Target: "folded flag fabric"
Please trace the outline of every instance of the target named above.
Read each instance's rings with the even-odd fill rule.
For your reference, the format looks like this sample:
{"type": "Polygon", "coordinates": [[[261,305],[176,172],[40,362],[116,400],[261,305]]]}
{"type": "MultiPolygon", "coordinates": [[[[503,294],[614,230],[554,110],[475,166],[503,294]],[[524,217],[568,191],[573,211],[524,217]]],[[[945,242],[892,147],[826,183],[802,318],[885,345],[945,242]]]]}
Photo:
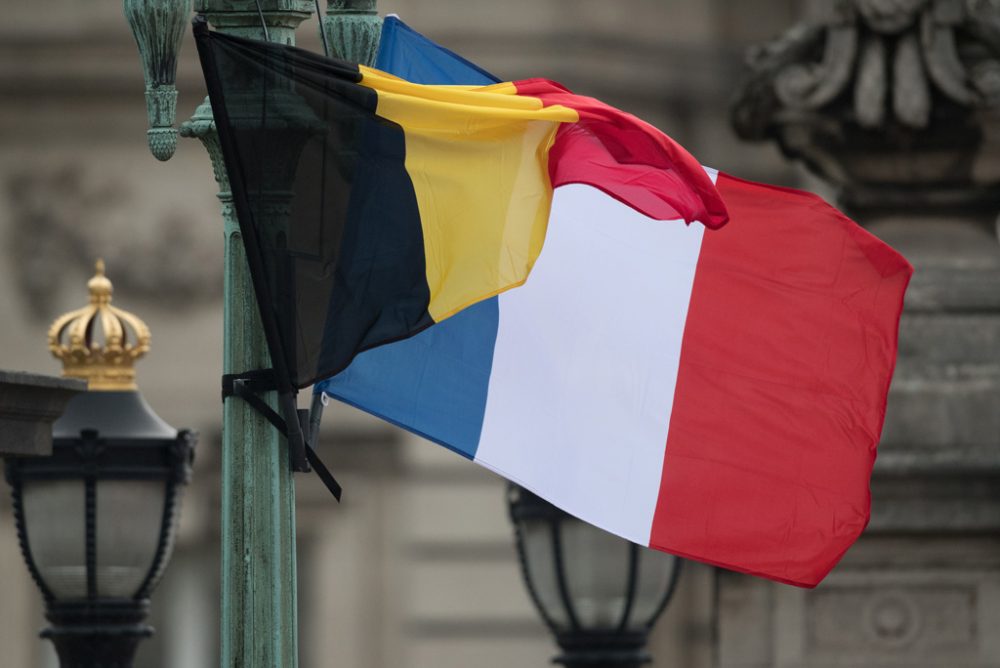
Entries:
{"type": "MultiPolygon", "coordinates": [[[[319,390],[437,442],[514,481],[582,519],[638,543],[719,566],[809,588],[819,583],[868,524],[869,484],[896,355],[898,322],[911,268],[903,257],[813,194],[750,182],[708,170],[729,212],[730,224],[710,232],[702,225],[660,225],[592,186],[569,185],[556,189],[545,245],[525,286],[476,305],[410,339],[363,353],[342,373],[316,386],[319,390]]],[[[485,74],[389,18],[377,65],[415,81],[482,83],[485,74]]]]}
{"type": "Polygon", "coordinates": [[[272,355],[282,355],[293,387],[304,387],[344,369],[358,352],[412,335],[480,301],[525,282],[545,239],[553,186],[572,182],[589,183],[656,219],[698,221],[717,227],[726,222],[725,208],[713,184],[691,155],[662,133],[631,116],[592,99],[573,95],[554,82],[539,79],[486,86],[428,86],[410,83],[367,67],[329,59],[290,46],[249,40],[210,31],[202,21],[195,32],[241,228],[245,236],[272,355]]]}

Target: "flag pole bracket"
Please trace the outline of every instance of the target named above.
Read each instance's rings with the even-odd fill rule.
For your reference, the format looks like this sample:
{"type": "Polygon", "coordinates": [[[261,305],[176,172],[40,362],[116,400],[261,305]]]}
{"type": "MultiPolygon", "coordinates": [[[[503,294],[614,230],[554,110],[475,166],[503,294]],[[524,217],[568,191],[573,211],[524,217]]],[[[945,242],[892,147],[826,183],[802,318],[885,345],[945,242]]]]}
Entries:
{"type": "Polygon", "coordinates": [[[289,430],[289,422],[263,400],[260,393],[277,390],[277,383],[273,369],[259,369],[236,374],[223,374],[222,379],[222,401],[232,397],[240,398],[269,422],[283,435],[288,439],[292,471],[305,472],[315,471],[337,501],[341,500],[342,488],[320,459],[313,446],[304,434],[309,434],[309,411],[296,409],[293,393],[284,393],[278,398],[285,410],[286,416],[294,418],[294,425],[289,430]]]}

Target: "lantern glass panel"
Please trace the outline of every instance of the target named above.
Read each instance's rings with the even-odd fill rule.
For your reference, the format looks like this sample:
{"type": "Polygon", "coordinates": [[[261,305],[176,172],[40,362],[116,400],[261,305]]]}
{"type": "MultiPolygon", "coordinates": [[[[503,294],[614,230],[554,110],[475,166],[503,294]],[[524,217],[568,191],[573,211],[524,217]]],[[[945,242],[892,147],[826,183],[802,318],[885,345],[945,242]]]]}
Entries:
{"type": "Polygon", "coordinates": [[[97,484],[97,579],[99,596],[107,598],[129,598],[136,594],[151,570],[161,535],[166,489],[165,481],[103,480],[97,484]]]}
{"type": "Polygon", "coordinates": [[[644,547],[640,547],[640,552],[636,592],[628,627],[634,629],[648,626],[659,609],[670,587],[673,575],[678,565],[678,560],[675,556],[644,547]]]}
{"type": "Polygon", "coordinates": [[[551,521],[540,519],[529,519],[521,522],[521,531],[525,555],[527,575],[540,605],[553,624],[560,629],[568,628],[569,621],[559,593],[556,571],[556,562],[553,550],[553,530],[551,521]]]}
{"type": "Polygon", "coordinates": [[[562,522],[563,562],[570,599],[573,603],[579,623],[586,629],[605,630],[617,628],[624,612],[628,593],[628,579],[630,564],[630,543],[618,537],[578,520],[568,519],[562,522]]]}
{"type": "Polygon", "coordinates": [[[65,480],[43,481],[24,481],[22,488],[22,499],[25,528],[31,555],[42,579],[48,588],[57,599],[82,599],[87,597],[85,488],[82,480],[65,480]]]}

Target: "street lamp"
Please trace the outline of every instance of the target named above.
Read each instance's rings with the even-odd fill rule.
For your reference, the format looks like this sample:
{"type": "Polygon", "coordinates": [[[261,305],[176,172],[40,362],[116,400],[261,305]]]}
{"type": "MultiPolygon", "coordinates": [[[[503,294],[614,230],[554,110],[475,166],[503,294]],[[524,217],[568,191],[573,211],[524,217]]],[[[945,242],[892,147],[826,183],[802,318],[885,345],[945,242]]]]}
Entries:
{"type": "Polygon", "coordinates": [[[149,330],[138,317],[110,306],[112,286],[98,261],[97,274],[89,281],[90,305],[57,318],[49,332],[50,349],[64,364],[63,376],[86,379],[89,389],[73,398],[53,427],[53,454],[49,457],[7,457],[6,477],[11,486],[18,539],[30,573],[46,602],[46,616],[52,625],[41,633],[54,642],[62,668],[130,667],[139,642],[154,631],[144,623],[151,593],[169,560],[176,532],[181,491],[189,478],[196,437],[191,431],[174,429],[155,414],[135,387],[133,362],[148,350],[149,330]]]}
{"type": "Polygon", "coordinates": [[[675,589],[682,562],[680,558],[634,544],[580,521],[525,489],[511,483],[508,488],[509,511],[514,526],[520,565],[530,596],[563,652],[552,661],[573,668],[634,668],[652,660],[645,648],[651,628],[666,607],[675,589]]]}

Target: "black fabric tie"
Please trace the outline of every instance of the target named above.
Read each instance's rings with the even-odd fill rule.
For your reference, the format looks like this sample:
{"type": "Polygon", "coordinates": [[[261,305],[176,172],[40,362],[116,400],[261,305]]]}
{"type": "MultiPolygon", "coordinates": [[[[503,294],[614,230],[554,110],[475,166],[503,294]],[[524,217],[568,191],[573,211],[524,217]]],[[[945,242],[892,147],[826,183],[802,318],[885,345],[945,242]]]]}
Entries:
{"type": "MultiPolygon", "coordinates": [[[[287,438],[289,432],[287,422],[261,398],[259,394],[277,389],[275,375],[272,369],[258,369],[236,374],[223,374],[222,379],[222,401],[230,397],[237,397],[243,400],[267,420],[283,435],[287,438]]],[[[309,464],[338,502],[342,499],[342,488],[321,460],[307,439],[304,443],[305,456],[309,464]]],[[[301,419],[298,414],[295,419],[301,419]]]]}

